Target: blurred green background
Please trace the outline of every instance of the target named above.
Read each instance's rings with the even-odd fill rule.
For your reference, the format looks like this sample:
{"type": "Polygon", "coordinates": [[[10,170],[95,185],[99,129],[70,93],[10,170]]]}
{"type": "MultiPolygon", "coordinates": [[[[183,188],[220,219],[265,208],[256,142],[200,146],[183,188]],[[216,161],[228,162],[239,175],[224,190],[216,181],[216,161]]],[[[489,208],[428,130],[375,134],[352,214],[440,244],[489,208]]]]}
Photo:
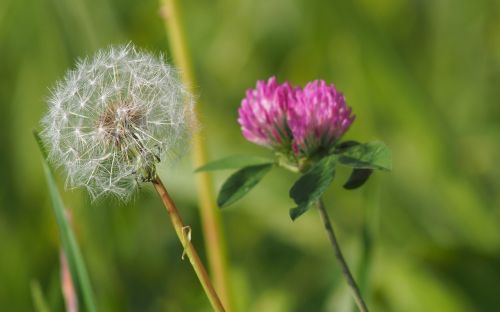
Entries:
{"type": "MultiPolygon", "coordinates": [[[[235,154],[265,155],[270,153],[243,140],[236,121],[237,109],[246,89],[272,75],[299,85],[320,77],[336,84],[344,93],[358,118],[346,137],[366,141],[377,139],[385,141],[393,150],[394,168],[391,174],[377,173],[362,189],[348,192],[340,187],[350,173],[341,169],[325,200],[347,258],[357,276],[364,260],[370,262],[364,291],[372,311],[495,311],[500,305],[500,155],[500,1],[439,0],[331,1],[292,0],[193,0],[182,3],[184,23],[198,78],[196,94],[202,103],[202,124],[212,159],[235,154]],[[363,251],[363,228],[373,242],[368,254],[363,251]]],[[[31,133],[45,111],[49,89],[79,59],[111,44],[131,42],[156,53],[168,51],[168,44],[157,1],[81,0],[0,0],[0,311],[31,311],[30,281],[38,280],[54,311],[64,310],[59,288],[58,234],[42,172],[41,158],[31,133]]],[[[222,212],[227,236],[233,294],[239,311],[353,311],[352,303],[315,209],[293,223],[287,215],[292,203],[287,194],[296,176],[277,169],[242,201],[222,212]]],[[[109,200],[92,203],[82,191],[64,191],[64,198],[73,215],[74,223],[101,311],[209,311],[209,306],[188,263],[180,259],[182,251],[165,212],[151,188],[147,185],[132,203],[126,205],[109,200]]],[[[175,165],[160,170],[187,223],[192,225],[195,244],[203,249],[192,169],[188,158],[175,165]]],[[[217,188],[230,172],[220,172],[215,175],[217,188]]]]}

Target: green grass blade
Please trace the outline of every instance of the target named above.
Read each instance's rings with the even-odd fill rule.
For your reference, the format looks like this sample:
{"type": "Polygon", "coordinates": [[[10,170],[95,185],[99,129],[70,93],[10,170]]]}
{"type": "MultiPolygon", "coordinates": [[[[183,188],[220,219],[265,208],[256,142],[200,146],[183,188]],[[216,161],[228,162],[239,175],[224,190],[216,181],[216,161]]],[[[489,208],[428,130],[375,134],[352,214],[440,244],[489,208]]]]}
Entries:
{"type": "MultiPolygon", "coordinates": [[[[53,175],[48,163],[44,156],[43,167],[46,178],[50,196],[51,197],[53,210],[59,230],[60,238],[63,249],[68,261],[70,272],[77,291],[78,297],[81,302],[79,304],[84,306],[83,311],[96,312],[95,302],[91,285],[84,261],[73,232],[65,214],[64,206],[53,175]]],[[[37,133],[35,133],[35,137],[40,147],[41,152],[45,157],[45,152],[43,146],[37,133]]]]}
{"type": "Polygon", "coordinates": [[[38,281],[37,280],[33,280],[30,285],[32,298],[34,306],[35,311],[38,312],[50,312],[50,310],[45,297],[38,281]]]}

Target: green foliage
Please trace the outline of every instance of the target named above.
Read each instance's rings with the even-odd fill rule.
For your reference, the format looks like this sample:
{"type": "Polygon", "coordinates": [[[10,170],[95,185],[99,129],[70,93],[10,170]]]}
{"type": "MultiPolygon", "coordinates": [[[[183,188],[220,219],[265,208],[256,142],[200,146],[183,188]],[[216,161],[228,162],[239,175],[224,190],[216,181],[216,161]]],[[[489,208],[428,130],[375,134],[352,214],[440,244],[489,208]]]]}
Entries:
{"type": "Polygon", "coordinates": [[[373,172],[373,170],[371,169],[359,168],[354,168],[351,173],[351,174],[348,179],[343,186],[346,189],[350,190],[358,188],[362,186],[366,182],[373,172]]]}
{"type": "Polygon", "coordinates": [[[253,187],[257,185],[265,175],[273,166],[273,164],[269,164],[254,165],[245,167],[232,174],[223,185],[219,193],[217,200],[218,206],[222,208],[235,202],[249,192],[253,187]]]}
{"type": "Polygon", "coordinates": [[[290,209],[290,216],[292,220],[294,220],[307,211],[311,205],[316,204],[333,180],[335,173],[335,169],[337,161],[336,155],[325,157],[318,162],[307,172],[297,180],[290,190],[289,194],[298,206],[294,208],[290,209]]]}
{"type": "Polygon", "coordinates": [[[43,167],[52,203],[53,210],[57,223],[59,231],[59,235],[64,252],[68,261],[68,264],[72,279],[76,289],[78,298],[80,299],[79,304],[83,306],[85,311],[93,312],[96,311],[94,296],[84,261],[80,250],[72,229],[65,213],[65,209],[54,178],[52,172],[46,159],[46,153],[37,133],[35,133],[35,138],[44,157],[43,162],[43,167]]]}
{"type": "Polygon", "coordinates": [[[364,144],[356,144],[348,147],[339,154],[339,163],[349,167],[365,169],[375,169],[391,171],[392,169],[392,155],[390,149],[382,142],[376,141],[364,144]]]}
{"type": "MultiPolygon", "coordinates": [[[[391,152],[385,144],[379,141],[363,144],[353,141],[347,141],[339,146],[337,153],[324,157],[316,163],[303,175],[297,181],[290,190],[289,194],[298,206],[290,210],[290,216],[293,221],[307,211],[311,205],[315,204],[326,190],[333,180],[335,173],[335,167],[337,162],[355,169],[343,187],[347,189],[355,189],[364,184],[372,173],[372,169],[389,170],[392,166],[391,152]]],[[[229,205],[241,198],[260,182],[263,177],[273,165],[270,159],[251,156],[232,156],[211,162],[197,169],[197,172],[245,167],[232,175],[223,185],[218,197],[218,206],[223,207],[229,205]]]]}
{"type": "Polygon", "coordinates": [[[35,280],[31,282],[31,293],[34,307],[36,312],[50,312],[49,306],[38,281],[35,280]]]}
{"type": "Polygon", "coordinates": [[[272,164],[273,162],[271,159],[262,157],[242,155],[236,156],[231,156],[214,161],[208,163],[196,169],[195,172],[210,171],[228,169],[233,169],[240,168],[252,165],[267,164],[272,164]]]}
{"type": "Polygon", "coordinates": [[[373,169],[388,170],[392,169],[392,163],[391,152],[383,142],[374,142],[363,144],[358,143],[354,141],[349,141],[341,145],[337,153],[324,157],[313,166],[310,170],[300,177],[290,190],[290,196],[298,206],[290,210],[290,217],[294,220],[307,211],[311,205],[316,204],[333,180],[335,175],[335,170],[337,163],[354,168],[348,180],[343,187],[347,189],[354,189],[360,187],[367,181],[371,174],[373,169]]]}

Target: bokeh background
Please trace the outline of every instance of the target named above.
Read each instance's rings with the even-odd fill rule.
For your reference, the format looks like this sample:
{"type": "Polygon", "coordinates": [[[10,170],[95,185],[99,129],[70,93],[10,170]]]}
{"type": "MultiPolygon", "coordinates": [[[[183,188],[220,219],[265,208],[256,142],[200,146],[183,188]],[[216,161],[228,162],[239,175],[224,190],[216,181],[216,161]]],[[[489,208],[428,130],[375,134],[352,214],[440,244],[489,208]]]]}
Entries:
{"type": "MultiPolygon", "coordinates": [[[[349,171],[341,169],[325,200],[347,258],[357,276],[361,276],[364,292],[373,311],[495,311],[500,305],[500,144],[500,1],[488,0],[388,0],[384,1],[256,0],[182,0],[184,23],[198,81],[195,90],[201,103],[202,126],[212,159],[235,154],[268,155],[267,151],[243,140],[236,121],[237,109],[246,89],[273,75],[298,85],[320,77],[334,83],[345,93],[358,118],[346,137],[366,141],[377,139],[385,141],[393,150],[394,172],[376,174],[362,189],[347,192],[340,187],[349,171]]],[[[81,57],[93,54],[99,48],[131,41],[141,47],[169,56],[168,40],[156,0],[0,0],[0,311],[33,311],[30,283],[37,280],[54,311],[64,310],[59,286],[59,248],[58,235],[41,166],[41,158],[31,134],[45,110],[49,89],[81,57]]],[[[277,169],[243,200],[223,211],[228,247],[233,298],[239,311],[355,311],[315,209],[293,223],[287,212],[292,205],[287,193],[296,176],[277,169]]],[[[180,261],[182,251],[165,212],[151,188],[147,185],[132,203],[125,205],[108,199],[93,204],[82,191],[64,191],[64,200],[70,209],[101,311],[209,311],[208,304],[187,261],[180,261]]],[[[192,225],[195,244],[203,249],[192,169],[188,155],[182,162],[160,169],[187,222],[192,225]]],[[[230,172],[217,172],[214,177],[218,188],[230,172]]]]}

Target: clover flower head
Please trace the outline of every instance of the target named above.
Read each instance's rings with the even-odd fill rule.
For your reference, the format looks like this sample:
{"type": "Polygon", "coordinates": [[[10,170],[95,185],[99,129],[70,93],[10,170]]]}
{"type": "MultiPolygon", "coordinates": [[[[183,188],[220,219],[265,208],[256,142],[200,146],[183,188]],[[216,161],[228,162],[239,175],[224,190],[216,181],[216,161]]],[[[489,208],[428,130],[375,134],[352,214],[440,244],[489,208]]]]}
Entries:
{"type": "Polygon", "coordinates": [[[275,77],[271,77],[268,81],[258,81],[255,89],[248,89],[239,109],[239,117],[238,121],[241,127],[244,137],[248,140],[254,143],[271,148],[277,148],[290,144],[291,137],[287,124],[286,114],[289,100],[291,100],[292,88],[288,83],[278,85],[275,77]]]}
{"type": "Polygon", "coordinates": [[[43,119],[41,137],[49,152],[49,158],[55,165],[63,168],[67,175],[67,186],[72,187],[86,186],[93,199],[105,194],[112,194],[121,199],[126,200],[132,195],[140,182],[154,178],[156,164],[166,158],[171,159],[180,156],[194,124],[193,109],[193,100],[178,79],[176,71],[161,58],[139,50],[130,44],[99,51],[93,58],[81,60],[74,70],[69,71],[61,82],[56,85],[48,102],[48,112],[43,119]]]}
{"type": "Polygon", "coordinates": [[[327,151],[334,146],[348,129],[354,120],[351,108],[347,106],[343,95],[337,90],[333,84],[329,85],[323,80],[318,80],[308,83],[304,88],[291,86],[288,82],[277,84],[275,76],[266,81],[258,81],[255,89],[249,89],[240,107],[238,121],[241,126],[244,137],[251,142],[271,148],[281,154],[288,153],[295,158],[307,158],[319,152],[327,151]]]}
{"type": "Polygon", "coordinates": [[[293,137],[293,143],[292,147],[295,153],[307,156],[311,155],[320,149],[327,150],[337,142],[349,128],[356,116],[351,115],[352,109],[346,105],[345,98],[342,93],[338,92],[333,84],[327,85],[325,81],[321,80],[317,80],[307,84],[303,89],[297,89],[295,93],[295,98],[294,105],[290,105],[288,111],[288,124],[291,130],[293,137]]]}

